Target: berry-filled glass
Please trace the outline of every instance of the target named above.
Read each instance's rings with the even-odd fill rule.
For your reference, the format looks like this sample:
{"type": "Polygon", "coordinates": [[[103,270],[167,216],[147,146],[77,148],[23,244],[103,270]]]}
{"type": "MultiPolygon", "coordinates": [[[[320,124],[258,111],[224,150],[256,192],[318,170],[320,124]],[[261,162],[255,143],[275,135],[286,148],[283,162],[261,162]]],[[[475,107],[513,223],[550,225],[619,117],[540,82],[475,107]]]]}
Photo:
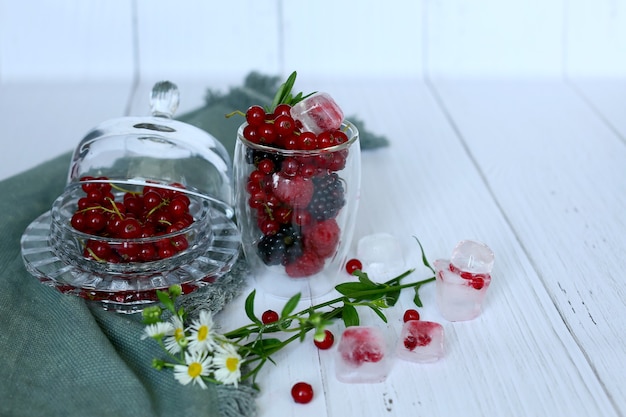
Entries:
{"type": "Polygon", "coordinates": [[[334,127],[317,134],[299,129],[297,120],[291,116],[289,105],[281,104],[272,113],[262,114],[263,109],[255,106],[248,110],[245,122],[238,130],[234,161],[235,207],[237,222],[242,234],[243,249],[257,284],[267,292],[275,295],[287,297],[299,292],[305,297],[315,297],[329,292],[336,284],[344,265],[353,234],[360,191],[360,150],[358,129],[345,119],[338,128],[334,127]]]}

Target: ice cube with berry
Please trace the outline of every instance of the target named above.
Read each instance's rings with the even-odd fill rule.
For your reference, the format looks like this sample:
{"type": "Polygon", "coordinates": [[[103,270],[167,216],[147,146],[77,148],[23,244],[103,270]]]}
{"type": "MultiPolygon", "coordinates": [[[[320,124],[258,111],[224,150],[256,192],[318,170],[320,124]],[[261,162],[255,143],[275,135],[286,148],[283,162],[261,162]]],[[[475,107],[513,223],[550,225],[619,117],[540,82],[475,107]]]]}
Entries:
{"type": "Polygon", "coordinates": [[[436,322],[417,320],[408,320],[403,325],[399,340],[396,346],[396,354],[397,358],[413,362],[424,363],[435,362],[444,356],[444,330],[442,325],[436,322]]]}
{"type": "Polygon", "coordinates": [[[390,372],[393,362],[388,340],[380,328],[371,326],[353,326],[345,329],[342,334],[336,351],[335,366],[336,377],[339,381],[347,383],[375,383],[384,381],[390,372]]]}
{"type": "Polygon", "coordinates": [[[463,321],[473,319],[480,315],[487,290],[491,282],[491,272],[494,262],[494,255],[491,249],[483,243],[471,240],[463,240],[457,244],[453,251],[450,260],[439,259],[434,262],[436,273],[436,298],[438,307],[443,317],[450,321],[463,321]]]}
{"type": "Polygon", "coordinates": [[[329,94],[321,92],[322,93],[316,93],[306,98],[294,105],[291,109],[291,115],[294,119],[299,121],[302,126],[303,130],[312,132],[318,135],[325,131],[331,131],[339,129],[343,120],[344,115],[341,109],[329,94]]]}

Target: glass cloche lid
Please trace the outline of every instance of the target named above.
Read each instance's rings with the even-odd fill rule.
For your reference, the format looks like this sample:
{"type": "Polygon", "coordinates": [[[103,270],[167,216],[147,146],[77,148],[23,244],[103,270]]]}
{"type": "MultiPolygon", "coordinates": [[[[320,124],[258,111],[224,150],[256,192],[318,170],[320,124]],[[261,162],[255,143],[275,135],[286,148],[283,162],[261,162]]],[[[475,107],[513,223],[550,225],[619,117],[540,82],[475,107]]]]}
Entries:
{"type": "Polygon", "coordinates": [[[95,127],[85,135],[74,151],[68,174],[68,184],[77,183],[85,180],[104,179],[136,184],[155,183],[164,188],[182,185],[188,192],[211,200],[214,207],[230,217],[234,214],[232,200],[232,162],[224,146],[215,138],[205,131],[188,124],[171,119],[179,105],[179,93],[176,85],[168,81],[161,81],[153,87],[150,100],[151,116],[143,117],[124,117],[108,120],[95,127]]]}

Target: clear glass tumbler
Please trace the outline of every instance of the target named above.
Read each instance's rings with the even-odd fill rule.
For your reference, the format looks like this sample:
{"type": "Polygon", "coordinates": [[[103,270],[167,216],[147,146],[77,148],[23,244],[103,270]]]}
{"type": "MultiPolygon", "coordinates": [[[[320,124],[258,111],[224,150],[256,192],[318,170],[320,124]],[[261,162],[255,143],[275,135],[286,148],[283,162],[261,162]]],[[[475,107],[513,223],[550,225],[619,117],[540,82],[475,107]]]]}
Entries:
{"type": "Polygon", "coordinates": [[[305,299],[327,294],[339,281],[353,235],[360,193],[361,166],[359,136],[357,128],[349,122],[343,122],[342,129],[349,139],[345,142],[328,148],[312,150],[287,150],[250,142],[243,136],[244,124],[239,128],[234,157],[234,196],[236,220],[242,235],[243,250],[258,286],[266,292],[281,297],[289,297],[299,292],[305,299]]]}

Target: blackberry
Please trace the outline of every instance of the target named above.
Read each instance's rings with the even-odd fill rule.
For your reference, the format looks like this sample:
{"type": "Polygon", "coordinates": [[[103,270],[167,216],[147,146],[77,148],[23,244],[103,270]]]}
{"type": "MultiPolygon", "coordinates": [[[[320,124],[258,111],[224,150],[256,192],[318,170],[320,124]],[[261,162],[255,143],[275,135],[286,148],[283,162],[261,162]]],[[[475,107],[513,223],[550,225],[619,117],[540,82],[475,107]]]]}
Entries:
{"type": "Polygon", "coordinates": [[[313,177],[314,191],[312,198],[308,206],[308,210],[313,218],[319,221],[330,219],[336,217],[341,208],[345,205],[345,191],[341,180],[337,173],[331,173],[313,177]]]}
{"type": "Polygon", "coordinates": [[[302,243],[302,238],[299,231],[295,229],[290,225],[285,225],[280,228],[278,232],[272,235],[266,235],[258,242],[257,247],[258,252],[261,259],[266,265],[285,265],[292,262],[303,254],[302,243]]]}
{"type": "Polygon", "coordinates": [[[261,160],[267,159],[271,160],[274,164],[275,168],[275,172],[280,170],[282,161],[284,158],[283,156],[270,152],[266,152],[248,147],[247,146],[246,151],[245,159],[248,164],[252,164],[256,167],[261,160]]]}

